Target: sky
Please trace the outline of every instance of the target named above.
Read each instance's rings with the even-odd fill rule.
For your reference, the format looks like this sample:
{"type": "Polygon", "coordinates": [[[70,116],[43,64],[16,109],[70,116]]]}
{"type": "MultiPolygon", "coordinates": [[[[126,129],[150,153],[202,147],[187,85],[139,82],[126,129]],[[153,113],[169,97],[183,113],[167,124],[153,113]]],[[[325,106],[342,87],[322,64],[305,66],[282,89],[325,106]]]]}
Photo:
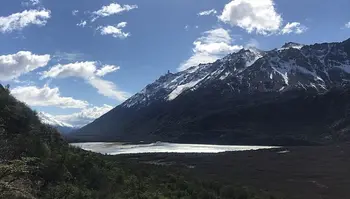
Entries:
{"type": "Polygon", "coordinates": [[[240,49],[254,47],[265,50],[281,47],[286,42],[296,42],[306,44],[341,41],[350,37],[350,0],[329,1],[325,0],[195,0],[150,0],[101,0],[97,1],[75,0],[0,0],[0,84],[9,84],[12,94],[39,112],[44,112],[61,121],[77,126],[85,125],[120,104],[168,71],[175,72],[183,70],[200,63],[210,63],[240,49]]]}

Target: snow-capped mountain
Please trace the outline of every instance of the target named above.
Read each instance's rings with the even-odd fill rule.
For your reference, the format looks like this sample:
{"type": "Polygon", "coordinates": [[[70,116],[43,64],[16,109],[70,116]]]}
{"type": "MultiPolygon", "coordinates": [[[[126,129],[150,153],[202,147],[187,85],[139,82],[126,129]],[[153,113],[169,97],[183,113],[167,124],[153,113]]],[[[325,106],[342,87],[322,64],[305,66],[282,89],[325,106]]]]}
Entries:
{"type": "Polygon", "coordinates": [[[244,49],[220,59],[213,63],[198,65],[177,73],[167,73],[120,105],[85,127],[72,134],[72,139],[82,141],[158,141],[243,144],[280,144],[322,142],[326,139],[332,140],[330,133],[338,132],[329,128],[343,124],[338,130],[346,127],[347,122],[344,118],[344,111],[350,107],[350,96],[344,95],[348,92],[331,92],[336,88],[346,89],[350,80],[350,39],[343,42],[304,45],[291,42],[270,51],[264,51],[256,49],[244,49]]]}
{"type": "Polygon", "coordinates": [[[146,105],[156,100],[165,100],[170,101],[175,99],[184,92],[194,90],[200,86],[207,84],[216,79],[224,80],[231,76],[233,76],[242,72],[248,68],[260,58],[264,56],[267,53],[256,49],[250,49],[248,50],[242,50],[237,53],[231,54],[222,59],[210,64],[201,64],[197,66],[194,66],[184,71],[175,74],[169,73],[161,77],[153,83],[147,86],[140,92],[136,94],[126,101],[122,106],[127,107],[131,107],[137,105],[146,105]]]}
{"type": "Polygon", "coordinates": [[[43,123],[50,125],[57,128],[61,133],[67,133],[77,128],[74,126],[64,122],[58,120],[53,116],[47,113],[41,112],[40,113],[39,111],[38,116],[43,123]]]}
{"type": "Polygon", "coordinates": [[[194,66],[184,71],[175,74],[169,73],[161,77],[125,102],[122,106],[127,107],[132,107],[138,105],[147,105],[155,101],[161,100],[170,101],[175,99],[183,93],[193,91],[200,87],[217,84],[226,84],[228,89],[235,93],[264,92],[277,91],[281,92],[295,88],[310,89],[314,89],[320,92],[325,91],[335,85],[350,82],[350,63],[349,46],[350,40],[339,43],[329,43],[310,45],[304,45],[291,42],[286,44],[280,48],[269,51],[263,51],[256,49],[244,49],[220,59],[213,63],[194,66]]]}

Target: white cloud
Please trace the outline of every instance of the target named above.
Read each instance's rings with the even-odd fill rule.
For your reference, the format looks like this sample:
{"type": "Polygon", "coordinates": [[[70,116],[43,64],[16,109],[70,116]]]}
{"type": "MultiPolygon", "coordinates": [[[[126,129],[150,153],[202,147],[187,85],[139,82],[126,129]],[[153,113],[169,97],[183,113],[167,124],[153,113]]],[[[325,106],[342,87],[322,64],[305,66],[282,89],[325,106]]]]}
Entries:
{"type": "Polygon", "coordinates": [[[42,78],[57,78],[78,77],[83,78],[88,83],[92,86],[97,89],[99,93],[107,97],[121,101],[125,100],[129,97],[128,93],[118,90],[116,86],[113,82],[107,81],[99,78],[107,74],[115,71],[121,68],[119,66],[109,65],[105,65],[98,69],[97,68],[97,62],[75,62],[77,63],[72,63],[64,65],[58,64],[60,65],[53,66],[50,70],[46,71],[42,74],[42,78]]]}
{"type": "Polygon", "coordinates": [[[118,23],[116,27],[118,28],[122,28],[126,27],[127,23],[128,22],[120,22],[119,25],[118,23]]]}
{"type": "Polygon", "coordinates": [[[51,16],[51,12],[48,10],[44,9],[42,10],[26,10],[20,13],[15,13],[6,17],[0,17],[0,32],[7,33],[14,31],[21,30],[26,27],[30,25],[34,25],[43,26],[47,23],[47,21],[51,16]]]}
{"type": "Polygon", "coordinates": [[[46,54],[47,55],[38,55],[31,53],[33,52],[25,51],[20,51],[15,54],[3,55],[0,56],[0,80],[5,81],[11,80],[15,79],[24,74],[35,70],[41,67],[43,67],[47,65],[50,60],[50,55],[46,54]]]}
{"type": "Polygon", "coordinates": [[[345,24],[346,29],[347,28],[350,28],[350,20],[349,22],[345,24]]]}
{"type": "Polygon", "coordinates": [[[44,72],[42,76],[42,78],[60,78],[75,77],[88,78],[94,76],[97,69],[96,68],[96,62],[74,62],[76,63],[72,63],[64,65],[59,64],[54,66],[49,70],[44,72]]]}
{"type": "Polygon", "coordinates": [[[73,16],[76,16],[79,12],[79,10],[73,10],[72,13],[73,16]]]}
{"type": "Polygon", "coordinates": [[[86,62],[77,62],[63,65],[59,64],[52,67],[50,70],[43,72],[42,77],[43,78],[59,78],[76,77],[80,77],[86,79],[97,76],[101,77],[109,73],[115,72],[115,71],[120,69],[120,67],[119,66],[109,65],[104,65],[99,69],[97,69],[97,62],[88,61],[86,62]]]}
{"type": "Polygon", "coordinates": [[[102,69],[97,70],[96,75],[101,77],[104,76],[109,73],[115,72],[115,71],[120,69],[120,67],[118,66],[110,65],[106,65],[101,68],[102,69]]]}
{"type": "Polygon", "coordinates": [[[298,22],[293,22],[291,23],[287,23],[283,29],[281,30],[281,34],[288,34],[293,33],[300,34],[304,33],[307,29],[307,27],[303,25],[298,22]]]}
{"type": "Polygon", "coordinates": [[[220,20],[233,26],[237,26],[242,28],[251,33],[255,31],[256,33],[266,35],[278,32],[283,20],[280,14],[276,12],[275,7],[273,0],[234,0],[227,4],[226,4],[224,9],[222,13],[219,17],[220,20]]]}
{"type": "Polygon", "coordinates": [[[47,85],[43,86],[45,87],[39,88],[35,86],[20,86],[15,88],[11,90],[11,94],[17,98],[17,99],[26,103],[31,106],[55,106],[63,108],[84,108],[88,106],[88,102],[80,100],[77,100],[70,97],[62,97],[60,93],[59,88],[55,87],[56,88],[51,88],[47,85]]]}
{"type": "Polygon", "coordinates": [[[197,14],[199,16],[205,16],[218,14],[216,13],[218,12],[214,9],[209,10],[203,11],[197,14]]]}
{"type": "Polygon", "coordinates": [[[201,63],[208,63],[213,62],[222,57],[228,54],[242,49],[242,46],[232,44],[233,40],[230,35],[228,31],[222,28],[217,28],[219,29],[214,29],[204,32],[202,37],[198,38],[193,44],[194,46],[193,51],[193,55],[186,61],[182,63],[178,69],[179,71],[185,70],[193,66],[195,66],[201,63]]]}
{"type": "Polygon", "coordinates": [[[111,4],[107,6],[103,6],[100,10],[93,12],[94,17],[93,17],[92,21],[95,21],[97,18],[102,17],[106,17],[112,15],[119,14],[123,12],[132,10],[138,8],[138,6],[136,5],[121,5],[117,3],[111,3],[111,4]]]}
{"type": "Polygon", "coordinates": [[[84,27],[87,25],[87,21],[82,20],[81,22],[77,24],[77,26],[84,27]]]}
{"type": "Polygon", "coordinates": [[[113,107],[109,105],[104,104],[103,106],[99,107],[97,106],[86,108],[79,112],[67,115],[59,115],[53,116],[54,118],[58,120],[72,125],[76,127],[81,127],[92,122],[96,119],[100,117],[106,113],[113,109],[113,107]]]}
{"type": "Polygon", "coordinates": [[[35,6],[39,4],[40,4],[40,0],[25,0],[27,1],[23,1],[21,4],[24,6],[35,6]]]}
{"type": "Polygon", "coordinates": [[[90,78],[88,81],[93,87],[97,89],[100,94],[110,98],[115,99],[119,101],[124,101],[129,97],[130,97],[129,93],[121,91],[119,91],[119,90],[113,82],[107,81],[97,77],[92,77],[94,78],[90,78]]]}
{"type": "Polygon", "coordinates": [[[130,36],[130,33],[123,32],[122,28],[126,27],[127,23],[128,22],[122,22],[114,26],[101,26],[96,29],[99,30],[102,36],[103,35],[111,35],[116,38],[124,39],[130,36]]]}

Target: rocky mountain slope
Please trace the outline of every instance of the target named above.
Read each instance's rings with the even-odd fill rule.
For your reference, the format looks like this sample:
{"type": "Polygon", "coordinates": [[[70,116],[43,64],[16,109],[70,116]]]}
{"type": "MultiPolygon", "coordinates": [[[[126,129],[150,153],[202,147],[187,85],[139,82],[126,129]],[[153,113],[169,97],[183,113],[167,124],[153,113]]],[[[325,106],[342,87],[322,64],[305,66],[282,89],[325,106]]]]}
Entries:
{"type": "MultiPolygon", "coordinates": [[[[202,64],[174,74],[168,73],[149,85],[122,104],[92,123],[84,127],[72,135],[71,140],[92,141],[109,141],[113,140],[132,141],[157,141],[224,143],[247,144],[317,144],[336,140],[332,126],[347,123],[344,119],[348,105],[346,88],[350,79],[350,39],[342,42],[307,45],[292,43],[287,43],[280,48],[269,51],[263,51],[256,49],[244,49],[209,64],[202,64]],[[338,107],[331,110],[332,105],[338,107]]],[[[346,135],[342,135],[341,139],[346,139],[346,135]]]]}

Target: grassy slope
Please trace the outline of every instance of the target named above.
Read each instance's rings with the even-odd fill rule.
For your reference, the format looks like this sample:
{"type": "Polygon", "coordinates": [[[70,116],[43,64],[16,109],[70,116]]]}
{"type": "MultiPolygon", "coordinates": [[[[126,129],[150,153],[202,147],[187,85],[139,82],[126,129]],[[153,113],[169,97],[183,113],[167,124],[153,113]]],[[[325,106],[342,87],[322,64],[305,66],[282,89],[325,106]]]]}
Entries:
{"type": "Polygon", "coordinates": [[[120,161],[116,158],[101,155],[83,151],[79,149],[70,147],[61,137],[57,131],[49,126],[42,124],[36,114],[28,107],[11,96],[8,90],[0,86],[0,198],[19,198],[23,199],[36,198],[59,198],[72,199],[101,198],[105,199],[112,198],[237,198],[241,199],[252,198],[267,198],[265,194],[260,196],[244,188],[239,188],[228,185],[222,185],[217,183],[190,177],[185,169],[169,169],[165,167],[120,161]]]}

